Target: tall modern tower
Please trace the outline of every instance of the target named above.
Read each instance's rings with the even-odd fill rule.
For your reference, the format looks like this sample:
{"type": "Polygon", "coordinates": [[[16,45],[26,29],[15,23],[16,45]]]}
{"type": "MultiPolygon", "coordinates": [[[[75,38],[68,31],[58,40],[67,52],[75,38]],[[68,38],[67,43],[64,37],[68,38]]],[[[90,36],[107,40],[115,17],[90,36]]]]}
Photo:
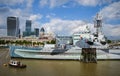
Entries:
{"type": "Polygon", "coordinates": [[[31,32],[31,20],[26,20],[26,32],[31,32]]]}
{"type": "Polygon", "coordinates": [[[7,17],[7,36],[13,36],[18,37],[19,35],[19,21],[18,17],[7,17]]]}
{"type": "Polygon", "coordinates": [[[31,20],[26,20],[26,36],[30,36],[31,34],[31,20]]]}
{"type": "Polygon", "coordinates": [[[38,37],[39,37],[39,28],[35,28],[35,36],[38,37]]]}

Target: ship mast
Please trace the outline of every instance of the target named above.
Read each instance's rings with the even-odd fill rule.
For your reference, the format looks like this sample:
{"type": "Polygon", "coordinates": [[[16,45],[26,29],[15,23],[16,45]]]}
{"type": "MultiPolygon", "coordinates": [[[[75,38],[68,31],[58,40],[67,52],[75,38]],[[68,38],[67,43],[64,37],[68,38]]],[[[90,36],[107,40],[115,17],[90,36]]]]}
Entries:
{"type": "Polygon", "coordinates": [[[99,13],[97,13],[97,14],[94,21],[94,26],[96,29],[96,34],[98,37],[99,33],[101,33],[102,23],[102,15],[101,17],[99,13]]]}

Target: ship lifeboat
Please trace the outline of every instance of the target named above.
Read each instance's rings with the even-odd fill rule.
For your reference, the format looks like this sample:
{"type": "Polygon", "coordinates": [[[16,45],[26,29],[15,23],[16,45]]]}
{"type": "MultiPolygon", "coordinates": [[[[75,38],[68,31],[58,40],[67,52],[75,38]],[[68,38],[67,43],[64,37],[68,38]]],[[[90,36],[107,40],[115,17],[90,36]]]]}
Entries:
{"type": "Polygon", "coordinates": [[[18,61],[10,60],[9,65],[9,66],[19,68],[26,68],[26,65],[21,63],[22,62],[18,61]]]}
{"type": "Polygon", "coordinates": [[[86,43],[90,44],[88,45],[92,45],[95,44],[91,41],[86,41],[86,43]]]}
{"type": "Polygon", "coordinates": [[[107,43],[104,41],[100,41],[101,44],[104,45],[107,43]]]}

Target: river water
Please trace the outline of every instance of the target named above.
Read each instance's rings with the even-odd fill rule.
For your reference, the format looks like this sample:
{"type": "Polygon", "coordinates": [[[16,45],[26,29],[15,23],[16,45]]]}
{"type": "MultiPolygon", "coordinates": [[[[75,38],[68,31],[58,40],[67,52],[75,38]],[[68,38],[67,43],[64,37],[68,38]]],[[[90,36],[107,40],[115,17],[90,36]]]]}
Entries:
{"type": "Polygon", "coordinates": [[[14,58],[14,60],[18,60],[27,65],[27,67],[23,69],[19,68],[15,68],[7,66],[2,65],[8,63],[10,59],[8,49],[0,49],[0,76],[120,76],[120,60],[112,61],[98,61],[96,65],[96,63],[84,63],[79,61],[65,60],[44,60],[28,59],[22,59],[14,58]]]}

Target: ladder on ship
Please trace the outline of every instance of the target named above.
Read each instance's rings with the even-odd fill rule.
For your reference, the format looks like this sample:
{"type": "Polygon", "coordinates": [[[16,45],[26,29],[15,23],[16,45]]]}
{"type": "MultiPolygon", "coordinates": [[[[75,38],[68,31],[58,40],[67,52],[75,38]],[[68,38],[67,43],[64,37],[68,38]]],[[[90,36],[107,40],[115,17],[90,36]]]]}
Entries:
{"type": "Polygon", "coordinates": [[[88,62],[86,63],[90,62],[94,62],[97,63],[96,48],[82,48],[82,50],[81,57],[82,55],[81,61],[84,62],[88,62]]]}

